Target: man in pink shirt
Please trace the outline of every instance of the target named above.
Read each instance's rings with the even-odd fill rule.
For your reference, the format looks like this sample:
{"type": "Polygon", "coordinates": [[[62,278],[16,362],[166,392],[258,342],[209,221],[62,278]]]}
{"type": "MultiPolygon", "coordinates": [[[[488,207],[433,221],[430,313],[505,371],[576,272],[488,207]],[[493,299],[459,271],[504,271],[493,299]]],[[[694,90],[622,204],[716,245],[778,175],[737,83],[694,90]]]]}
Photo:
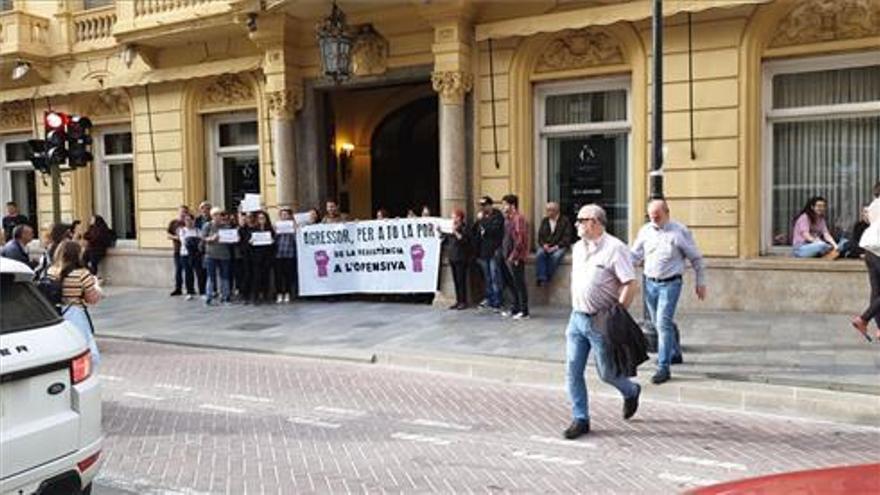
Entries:
{"type": "Polygon", "coordinates": [[[502,208],[505,218],[505,233],[502,244],[502,251],[505,261],[505,270],[507,282],[511,287],[514,295],[514,300],[509,312],[503,312],[502,316],[511,316],[516,320],[529,319],[528,298],[525,277],[525,263],[529,250],[527,225],[524,217],[518,210],[518,196],[511,194],[502,197],[502,208]]]}

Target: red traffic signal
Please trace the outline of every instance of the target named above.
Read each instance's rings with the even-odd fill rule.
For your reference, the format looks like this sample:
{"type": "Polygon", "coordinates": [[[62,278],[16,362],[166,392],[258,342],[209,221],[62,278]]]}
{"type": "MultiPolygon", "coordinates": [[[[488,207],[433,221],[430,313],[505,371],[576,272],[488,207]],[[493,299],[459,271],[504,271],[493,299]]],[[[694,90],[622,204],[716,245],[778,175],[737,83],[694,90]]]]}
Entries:
{"type": "Polygon", "coordinates": [[[44,122],[46,142],[46,157],[50,165],[59,165],[67,159],[67,145],[66,128],[69,118],[66,113],[53,111],[48,111],[44,113],[44,122]]]}

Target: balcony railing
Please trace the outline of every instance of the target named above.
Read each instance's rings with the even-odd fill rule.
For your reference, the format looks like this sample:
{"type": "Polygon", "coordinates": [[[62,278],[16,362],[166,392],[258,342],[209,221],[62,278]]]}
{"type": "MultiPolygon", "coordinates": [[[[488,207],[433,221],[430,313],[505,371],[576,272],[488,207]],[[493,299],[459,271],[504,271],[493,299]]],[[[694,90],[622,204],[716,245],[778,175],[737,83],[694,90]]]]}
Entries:
{"type": "Polygon", "coordinates": [[[81,12],[74,15],[73,20],[73,24],[74,34],[73,39],[75,43],[91,42],[104,40],[113,41],[112,32],[117,20],[116,7],[112,5],[105,7],[81,12]]]}
{"type": "Polygon", "coordinates": [[[136,17],[139,17],[165,13],[211,3],[217,0],[134,0],[134,13],[136,17]]]}
{"type": "Polygon", "coordinates": [[[20,11],[12,11],[0,12],[0,54],[7,55],[32,56],[44,57],[48,56],[50,51],[49,42],[49,32],[50,20],[20,11]]]}

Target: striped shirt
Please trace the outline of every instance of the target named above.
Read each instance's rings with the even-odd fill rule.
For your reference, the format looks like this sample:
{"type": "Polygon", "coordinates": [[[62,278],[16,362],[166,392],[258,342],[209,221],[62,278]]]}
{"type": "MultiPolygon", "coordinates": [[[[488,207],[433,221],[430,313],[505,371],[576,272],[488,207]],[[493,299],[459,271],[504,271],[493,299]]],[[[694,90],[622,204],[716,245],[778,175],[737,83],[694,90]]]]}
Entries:
{"type": "MultiPolygon", "coordinates": [[[[86,268],[79,268],[70,272],[63,281],[62,286],[62,305],[72,305],[85,306],[84,296],[86,292],[96,288],[97,284],[95,277],[86,268]]],[[[56,280],[60,275],[60,270],[54,266],[48,269],[48,275],[56,280]]]]}

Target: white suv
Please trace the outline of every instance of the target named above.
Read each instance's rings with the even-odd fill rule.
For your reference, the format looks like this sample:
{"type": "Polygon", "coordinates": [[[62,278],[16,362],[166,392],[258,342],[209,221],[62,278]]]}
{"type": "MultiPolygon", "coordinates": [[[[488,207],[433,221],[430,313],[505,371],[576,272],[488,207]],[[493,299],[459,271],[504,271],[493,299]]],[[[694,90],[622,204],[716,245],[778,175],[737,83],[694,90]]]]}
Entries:
{"type": "Polygon", "coordinates": [[[100,467],[102,442],[100,384],[93,371],[88,345],[82,335],[61,318],[32,282],[33,272],[23,263],[0,257],[0,380],[0,495],[38,495],[90,493],[91,483],[100,467]]]}

